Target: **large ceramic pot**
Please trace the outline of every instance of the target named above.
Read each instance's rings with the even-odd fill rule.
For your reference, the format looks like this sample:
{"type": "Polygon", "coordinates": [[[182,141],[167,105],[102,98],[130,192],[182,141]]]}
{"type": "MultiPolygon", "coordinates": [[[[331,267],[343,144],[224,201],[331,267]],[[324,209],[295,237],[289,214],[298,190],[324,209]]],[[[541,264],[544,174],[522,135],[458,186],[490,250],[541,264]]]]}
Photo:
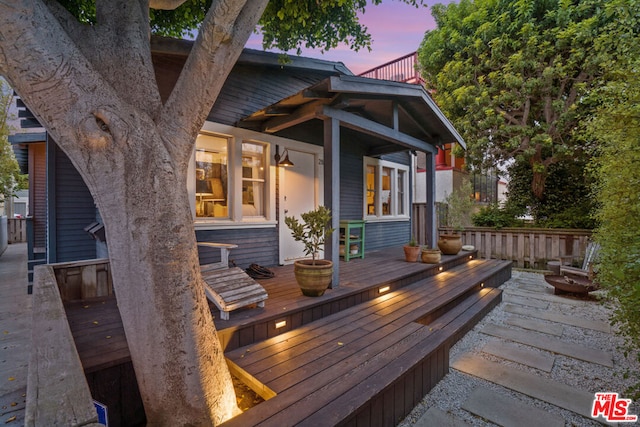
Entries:
{"type": "Polygon", "coordinates": [[[333,274],[333,265],[332,261],[326,260],[316,260],[314,266],[312,260],[299,260],[294,262],[294,273],[303,295],[314,297],[323,295],[325,291],[331,283],[333,274]]]}
{"type": "Polygon", "coordinates": [[[434,264],[440,263],[441,259],[441,251],[438,249],[422,249],[421,254],[421,259],[423,263],[427,263],[434,264]]]}
{"type": "Polygon", "coordinates": [[[459,253],[462,247],[461,235],[457,234],[441,234],[438,241],[438,246],[443,255],[455,255],[459,253]]]}
{"type": "Polygon", "coordinates": [[[420,246],[413,246],[405,245],[403,247],[405,255],[405,260],[408,262],[417,262],[421,250],[420,246]]]}

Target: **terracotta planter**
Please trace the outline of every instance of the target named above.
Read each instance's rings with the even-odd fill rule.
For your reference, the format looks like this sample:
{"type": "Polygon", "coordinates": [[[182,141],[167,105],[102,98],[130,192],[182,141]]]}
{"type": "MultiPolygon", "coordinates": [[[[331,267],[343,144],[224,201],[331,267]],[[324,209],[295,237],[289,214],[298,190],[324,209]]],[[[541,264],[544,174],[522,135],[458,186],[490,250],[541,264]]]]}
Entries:
{"type": "Polygon", "coordinates": [[[405,260],[408,262],[417,262],[421,250],[420,246],[409,246],[407,245],[403,247],[405,255],[405,260]]]}
{"type": "Polygon", "coordinates": [[[294,273],[303,295],[313,297],[322,296],[331,283],[333,274],[333,265],[332,261],[326,260],[316,260],[314,266],[312,260],[299,260],[294,262],[294,273]]]}
{"type": "Polygon", "coordinates": [[[440,263],[441,259],[441,251],[438,249],[422,249],[421,254],[421,259],[423,263],[427,263],[434,264],[440,263]]]}
{"type": "Polygon", "coordinates": [[[443,255],[455,255],[459,253],[462,247],[461,235],[455,234],[441,234],[438,241],[438,246],[443,255]]]}

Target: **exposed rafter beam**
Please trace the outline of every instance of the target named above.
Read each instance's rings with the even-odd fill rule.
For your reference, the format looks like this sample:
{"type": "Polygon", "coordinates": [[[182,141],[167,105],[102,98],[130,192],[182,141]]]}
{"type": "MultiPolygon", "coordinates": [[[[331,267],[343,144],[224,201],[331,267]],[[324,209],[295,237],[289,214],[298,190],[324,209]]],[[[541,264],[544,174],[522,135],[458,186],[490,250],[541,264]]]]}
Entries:
{"type": "Polygon", "coordinates": [[[263,132],[268,133],[275,133],[285,129],[318,117],[322,107],[322,104],[318,102],[311,102],[295,110],[290,114],[286,116],[278,117],[266,121],[263,126],[263,132]]]}
{"type": "Polygon", "coordinates": [[[340,121],[341,125],[372,136],[401,145],[407,148],[430,153],[437,153],[436,147],[429,143],[413,137],[373,121],[348,112],[335,109],[328,106],[323,106],[319,114],[325,117],[330,117],[340,121]]]}
{"type": "Polygon", "coordinates": [[[442,145],[441,138],[438,136],[433,134],[423,126],[415,119],[414,115],[410,113],[406,107],[398,103],[398,108],[403,111],[408,118],[415,126],[419,128],[421,132],[428,136],[429,138],[433,140],[436,145],[442,145]]]}

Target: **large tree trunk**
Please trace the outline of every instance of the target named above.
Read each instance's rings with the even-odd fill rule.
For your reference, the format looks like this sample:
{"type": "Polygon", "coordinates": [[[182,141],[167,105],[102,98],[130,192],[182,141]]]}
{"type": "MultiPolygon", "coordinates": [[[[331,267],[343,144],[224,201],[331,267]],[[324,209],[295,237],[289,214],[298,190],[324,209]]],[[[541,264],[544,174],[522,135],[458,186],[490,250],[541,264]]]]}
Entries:
{"type": "Polygon", "coordinates": [[[160,138],[151,128],[129,129],[129,142],[138,138],[146,142],[133,145],[146,149],[128,151],[121,159],[114,159],[114,169],[89,172],[97,187],[96,200],[105,224],[116,295],[149,425],[202,425],[217,424],[230,417],[237,410],[232,382],[209,310],[201,280],[192,216],[187,196],[186,177],[171,161],[161,144],[154,143],[160,138]]]}
{"type": "Polygon", "coordinates": [[[165,104],[161,103],[151,61],[147,9],[149,0],[101,1],[96,2],[98,23],[91,26],[81,25],[55,2],[44,3],[40,0],[15,0],[0,3],[0,70],[78,169],[94,198],[105,224],[116,295],[149,424],[174,426],[218,424],[237,411],[233,387],[204,293],[199,268],[193,223],[186,189],[188,162],[192,155],[196,137],[228,74],[268,1],[214,0],[176,87],[165,104]]]}

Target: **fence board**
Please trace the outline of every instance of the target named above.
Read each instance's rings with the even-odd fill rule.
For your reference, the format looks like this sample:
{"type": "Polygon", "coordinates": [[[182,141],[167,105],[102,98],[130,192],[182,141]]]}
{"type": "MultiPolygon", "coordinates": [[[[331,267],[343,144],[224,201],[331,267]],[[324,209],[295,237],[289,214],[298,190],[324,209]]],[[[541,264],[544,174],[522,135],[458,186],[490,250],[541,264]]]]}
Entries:
{"type": "Polygon", "coordinates": [[[8,232],[8,243],[16,243],[27,242],[26,219],[24,218],[9,218],[7,222],[8,232]]]}

